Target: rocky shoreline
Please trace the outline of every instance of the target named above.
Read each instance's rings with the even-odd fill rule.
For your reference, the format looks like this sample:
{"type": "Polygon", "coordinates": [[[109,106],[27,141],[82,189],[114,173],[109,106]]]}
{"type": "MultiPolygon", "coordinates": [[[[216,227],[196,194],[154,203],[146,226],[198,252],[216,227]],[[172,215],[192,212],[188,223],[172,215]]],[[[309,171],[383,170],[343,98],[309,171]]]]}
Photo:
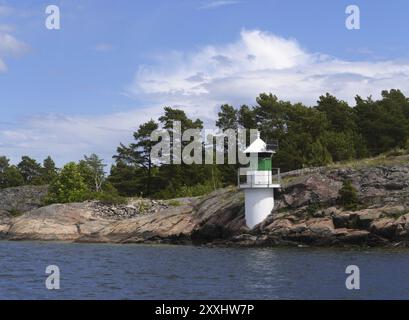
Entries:
{"type": "Polygon", "coordinates": [[[298,246],[380,246],[405,247],[409,246],[409,163],[402,163],[393,165],[380,165],[357,169],[347,168],[321,168],[292,176],[287,174],[282,189],[276,193],[276,208],[265,221],[250,231],[245,225],[244,216],[244,197],[242,192],[233,187],[218,190],[209,195],[198,198],[184,199],[170,201],[135,200],[126,205],[118,206],[110,206],[95,202],[60,204],[42,207],[39,200],[46,191],[41,187],[24,187],[8,189],[0,191],[0,238],[4,240],[36,240],[104,243],[157,243],[262,247],[283,245],[298,246]],[[346,179],[351,181],[358,192],[358,197],[361,204],[359,210],[353,211],[346,210],[336,204],[342,183],[346,179]],[[18,208],[27,210],[23,214],[18,208]]]}

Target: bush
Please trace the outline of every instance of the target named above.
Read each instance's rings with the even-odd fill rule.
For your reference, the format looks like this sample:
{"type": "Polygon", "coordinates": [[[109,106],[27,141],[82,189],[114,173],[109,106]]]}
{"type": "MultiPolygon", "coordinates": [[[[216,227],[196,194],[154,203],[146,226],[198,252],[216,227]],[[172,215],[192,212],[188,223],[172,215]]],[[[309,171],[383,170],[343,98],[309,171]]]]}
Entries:
{"type": "Polygon", "coordinates": [[[111,183],[107,182],[105,182],[102,186],[102,191],[100,192],[94,192],[90,195],[89,200],[97,200],[104,204],[111,205],[119,205],[126,204],[127,202],[127,198],[120,196],[118,191],[117,190],[111,183]]]}
{"type": "Polygon", "coordinates": [[[345,209],[350,210],[355,210],[358,208],[359,202],[358,197],[358,193],[355,187],[353,186],[351,181],[347,180],[345,180],[342,187],[339,192],[339,198],[338,198],[340,205],[342,205],[345,209]]]}
{"type": "Polygon", "coordinates": [[[214,187],[212,183],[208,182],[207,183],[192,185],[194,186],[183,186],[175,190],[173,188],[169,187],[155,194],[155,198],[160,199],[168,199],[188,197],[195,197],[205,195],[214,191],[214,187]]]}
{"type": "Polygon", "coordinates": [[[46,204],[59,203],[81,202],[88,199],[90,193],[88,188],[80,172],[77,163],[71,162],[64,166],[60,173],[52,182],[49,187],[48,194],[45,199],[46,204]]]}
{"type": "Polygon", "coordinates": [[[205,183],[207,184],[199,184],[192,186],[183,186],[177,190],[176,195],[176,197],[193,197],[205,195],[214,191],[214,186],[209,183],[205,183]]]}
{"type": "Polygon", "coordinates": [[[93,193],[90,199],[91,200],[97,200],[102,203],[104,204],[111,205],[120,205],[127,204],[127,199],[117,194],[110,193],[103,191],[104,192],[93,193]]]}

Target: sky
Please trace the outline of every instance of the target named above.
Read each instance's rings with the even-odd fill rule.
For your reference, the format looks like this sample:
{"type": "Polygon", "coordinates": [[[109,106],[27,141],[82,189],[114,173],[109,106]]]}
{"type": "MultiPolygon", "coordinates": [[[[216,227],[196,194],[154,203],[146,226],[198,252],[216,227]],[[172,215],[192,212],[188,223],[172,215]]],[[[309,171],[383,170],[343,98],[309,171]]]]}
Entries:
{"type": "Polygon", "coordinates": [[[0,0],[0,155],[6,155],[15,163],[24,155],[30,155],[40,161],[50,154],[60,166],[69,161],[77,161],[86,154],[97,153],[109,164],[119,142],[129,143],[135,130],[141,123],[158,117],[165,106],[181,107],[192,117],[201,117],[209,126],[213,123],[220,105],[227,103],[237,106],[244,104],[255,105],[255,99],[261,92],[270,92],[282,99],[314,105],[319,96],[329,92],[353,105],[355,95],[379,97],[381,90],[396,88],[409,95],[409,38],[408,1],[362,0],[339,1],[317,0],[145,0],[24,0],[14,1],[0,0]],[[48,30],[45,25],[47,15],[44,11],[48,5],[57,5],[60,10],[61,25],[59,30],[48,30]],[[351,4],[360,7],[360,29],[350,30],[346,28],[346,7],[351,4]]]}

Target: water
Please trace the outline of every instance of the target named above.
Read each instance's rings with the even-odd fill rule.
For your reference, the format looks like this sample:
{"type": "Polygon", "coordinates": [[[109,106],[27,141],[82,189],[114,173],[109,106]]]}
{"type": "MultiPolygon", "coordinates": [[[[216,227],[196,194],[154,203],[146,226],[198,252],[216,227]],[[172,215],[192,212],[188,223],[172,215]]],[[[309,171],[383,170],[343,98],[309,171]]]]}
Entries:
{"type": "Polygon", "coordinates": [[[409,250],[353,250],[296,248],[292,249],[258,249],[208,248],[185,246],[110,245],[28,242],[0,242],[0,299],[319,299],[409,299],[409,250]],[[352,264],[359,266],[361,275],[361,290],[350,291],[345,288],[345,267],[352,264]],[[46,290],[45,283],[46,278],[45,269],[50,264],[59,266],[61,273],[61,290],[46,290]]]}

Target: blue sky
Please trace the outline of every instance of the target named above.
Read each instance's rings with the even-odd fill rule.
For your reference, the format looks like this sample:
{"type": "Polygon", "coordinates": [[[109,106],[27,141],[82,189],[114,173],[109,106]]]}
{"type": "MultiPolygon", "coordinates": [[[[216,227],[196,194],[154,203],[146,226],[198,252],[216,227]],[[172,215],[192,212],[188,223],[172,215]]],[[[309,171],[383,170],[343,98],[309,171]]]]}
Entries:
{"type": "Polygon", "coordinates": [[[381,89],[399,88],[408,94],[409,84],[409,41],[407,37],[409,2],[376,0],[348,1],[200,0],[137,1],[127,0],[66,0],[54,1],[26,0],[12,1],[0,0],[0,152],[17,161],[22,155],[29,154],[40,160],[50,154],[60,164],[70,160],[78,160],[84,154],[96,152],[109,161],[119,141],[128,142],[138,124],[158,115],[164,105],[176,105],[182,107],[191,115],[213,119],[220,103],[253,103],[257,94],[263,91],[269,91],[284,99],[313,104],[319,95],[329,91],[352,103],[355,94],[378,96],[381,89]],[[50,4],[58,5],[61,12],[61,30],[49,30],[45,28],[45,7],[50,4]],[[358,5],[361,13],[361,30],[347,30],[345,26],[345,7],[350,4],[358,5]]]}

